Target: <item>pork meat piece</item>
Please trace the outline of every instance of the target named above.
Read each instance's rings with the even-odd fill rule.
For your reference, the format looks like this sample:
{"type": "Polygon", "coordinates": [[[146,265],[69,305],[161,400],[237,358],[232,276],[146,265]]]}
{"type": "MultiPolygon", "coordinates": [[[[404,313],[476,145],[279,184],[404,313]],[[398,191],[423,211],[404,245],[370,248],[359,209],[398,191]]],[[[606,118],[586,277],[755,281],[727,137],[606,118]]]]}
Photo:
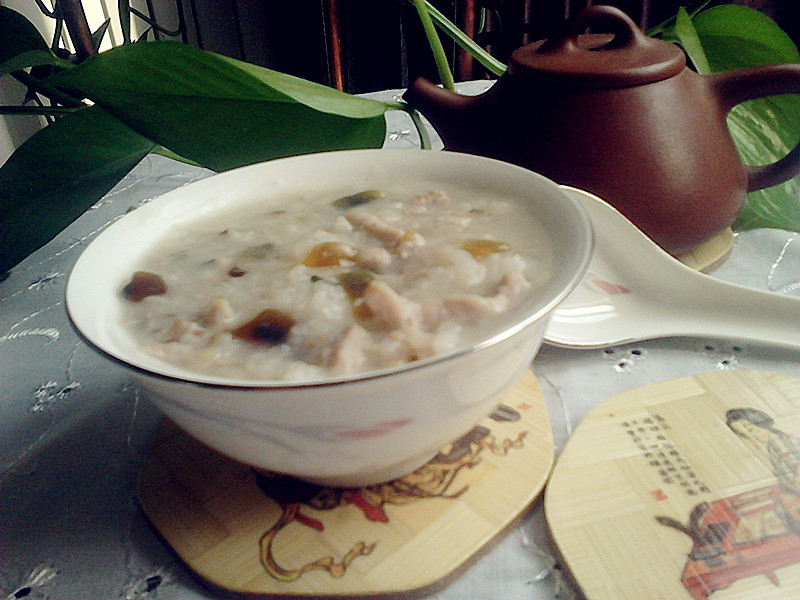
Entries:
{"type": "Polygon", "coordinates": [[[364,302],[371,312],[374,319],[383,327],[388,330],[395,330],[412,327],[420,328],[422,321],[422,308],[420,304],[412,301],[400,295],[386,283],[377,279],[373,279],[364,290],[363,297],[364,302]]]}
{"type": "Polygon", "coordinates": [[[325,365],[335,374],[346,374],[358,370],[366,361],[365,348],[370,340],[369,333],[357,324],[353,324],[349,327],[328,347],[325,359],[325,365]]]}
{"type": "Polygon", "coordinates": [[[515,271],[504,275],[499,282],[494,295],[486,297],[475,294],[463,294],[450,296],[427,302],[422,307],[424,325],[427,330],[435,330],[444,320],[452,320],[463,323],[474,322],[493,314],[497,314],[508,310],[531,284],[520,272],[515,271]]]}
{"type": "Polygon", "coordinates": [[[385,248],[379,247],[370,247],[359,251],[355,260],[358,265],[374,273],[380,273],[386,270],[390,265],[392,261],[392,256],[385,248]]]}
{"type": "Polygon", "coordinates": [[[208,333],[208,331],[195,322],[184,319],[178,318],[173,321],[170,328],[166,342],[179,342],[183,343],[196,344],[205,339],[208,333]]]}
{"type": "Polygon", "coordinates": [[[235,313],[228,299],[224,297],[219,297],[209,304],[199,313],[197,321],[202,327],[212,329],[218,326],[230,323],[235,320],[235,313]]]}
{"type": "Polygon", "coordinates": [[[403,257],[407,256],[413,249],[424,245],[425,239],[418,233],[401,229],[389,224],[379,217],[363,210],[352,210],[345,216],[349,223],[355,228],[363,231],[403,257]]]}

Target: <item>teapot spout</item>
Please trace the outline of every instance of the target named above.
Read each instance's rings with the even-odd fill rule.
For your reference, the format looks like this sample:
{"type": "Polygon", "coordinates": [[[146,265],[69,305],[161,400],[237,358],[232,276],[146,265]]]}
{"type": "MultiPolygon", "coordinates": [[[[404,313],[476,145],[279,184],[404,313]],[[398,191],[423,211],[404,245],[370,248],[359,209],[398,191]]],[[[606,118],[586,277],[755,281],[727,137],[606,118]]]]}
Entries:
{"type": "Polygon", "coordinates": [[[464,108],[468,105],[471,98],[443,88],[420,76],[411,84],[403,95],[404,100],[427,115],[429,113],[433,114],[446,113],[450,111],[457,111],[464,108]]]}
{"type": "Polygon", "coordinates": [[[494,90],[498,84],[488,91],[476,96],[460,94],[443,88],[424,78],[417,78],[409,87],[403,95],[403,99],[413,108],[422,113],[442,139],[446,149],[481,154],[480,147],[487,143],[487,135],[491,136],[491,132],[482,130],[487,119],[492,120],[492,111],[487,111],[494,103],[494,90]]]}

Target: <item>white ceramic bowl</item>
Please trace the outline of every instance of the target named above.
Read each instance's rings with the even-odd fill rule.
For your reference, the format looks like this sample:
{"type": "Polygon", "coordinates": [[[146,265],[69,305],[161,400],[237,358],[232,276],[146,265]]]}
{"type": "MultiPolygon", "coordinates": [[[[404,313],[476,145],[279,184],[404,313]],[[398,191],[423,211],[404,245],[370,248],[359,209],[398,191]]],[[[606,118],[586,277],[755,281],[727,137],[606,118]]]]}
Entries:
{"type": "Polygon", "coordinates": [[[326,485],[362,486],[402,476],[425,463],[443,446],[459,437],[490,413],[531,362],[540,345],[550,313],[580,281],[592,255],[591,223],[580,207],[553,182],[523,168],[481,157],[445,152],[402,150],[360,150],[317,154],[272,161],[223,173],[173,190],[122,217],[100,234],[84,251],[70,274],[66,294],[67,311],[77,332],[96,350],[127,367],[147,397],[188,433],[225,454],[248,464],[326,485]],[[168,233],[173,225],[258,199],[262,203],[294,191],[320,191],[358,181],[373,189],[398,177],[488,188],[525,203],[552,238],[555,260],[553,277],[540,294],[525,303],[522,315],[475,346],[388,370],[321,382],[231,381],[190,373],[140,352],[121,324],[122,288],[152,243],[168,233]]]}

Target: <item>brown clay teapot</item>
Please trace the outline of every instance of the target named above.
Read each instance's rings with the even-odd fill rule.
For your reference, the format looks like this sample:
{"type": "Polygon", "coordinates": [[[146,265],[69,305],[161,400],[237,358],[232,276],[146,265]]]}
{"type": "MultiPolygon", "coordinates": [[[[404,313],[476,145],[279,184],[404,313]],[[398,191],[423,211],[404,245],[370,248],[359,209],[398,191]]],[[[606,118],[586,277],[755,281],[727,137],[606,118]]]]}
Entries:
{"type": "Polygon", "coordinates": [[[674,44],[647,37],[624,12],[610,6],[592,6],[568,21],[561,35],[542,43],[526,45],[512,53],[508,70],[484,95],[464,96],[443,89],[423,79],[415,80],[403,98],[427,117],[442,138],[447,149],[493,157],[527,167],[560,183],[592,191],[616,207],[657,243],[673,254],[682,253],[712,238],[732,224],[743,203],[747,192],[778,184],[800,173],[800,145],[773,165],[743,166],[725,123],[726,115],[736,104],[757,97],[800,92],[800,64],[773,65],[702,76],[687,68],[684,52],[674,44]],[[603,26],[614,38],[601,48],[587,48],[584,33],[589,26],[603,26]]]}

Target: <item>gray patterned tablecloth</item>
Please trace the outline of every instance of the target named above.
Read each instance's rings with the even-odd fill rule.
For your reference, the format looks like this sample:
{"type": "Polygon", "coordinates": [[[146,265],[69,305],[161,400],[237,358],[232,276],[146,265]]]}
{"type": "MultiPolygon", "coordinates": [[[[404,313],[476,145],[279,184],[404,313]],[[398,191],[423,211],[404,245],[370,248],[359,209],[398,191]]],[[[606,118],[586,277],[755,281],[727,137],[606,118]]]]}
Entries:
{"type": "MultiPolygon", "coordinates": [[[[140,461],[161,418],[157,410],[142,398],[121,369],[96,355],[75,336],[68,323],[64,307],[64,288],[69,269],[83,248],[111,221],[136,206],[171,189],[211,174],[158,156],[147,157],[102,200],[53,241],[20,264],[0,286],[0,600],[21,598],[62,600],[207,599],[219,597],[200,584],[153,531],[137,507],[133,492],[140,461]]],[[[758,369],[800,375],[800,353],[763,346],[705,339],[665,339],[599,350],[574,350],[545,346],[532,365],[547,401],[558,453],[585,413],[599,401],[626,390],[651,383],[719,369],[758,369]]],[[[550,546],[542,506],[539,502],[517,527],[450,585],[430,598],[497,600],[580,598],[567,582],[550,546]]],[[[761,289],[800,296],[800,235],[774,230],[757,230],[736,235],[732,255],[712,276],[761,289]]],[[[390,114],[387,146],[416,148],[416,137],[403,112],[390,114]]]]}

